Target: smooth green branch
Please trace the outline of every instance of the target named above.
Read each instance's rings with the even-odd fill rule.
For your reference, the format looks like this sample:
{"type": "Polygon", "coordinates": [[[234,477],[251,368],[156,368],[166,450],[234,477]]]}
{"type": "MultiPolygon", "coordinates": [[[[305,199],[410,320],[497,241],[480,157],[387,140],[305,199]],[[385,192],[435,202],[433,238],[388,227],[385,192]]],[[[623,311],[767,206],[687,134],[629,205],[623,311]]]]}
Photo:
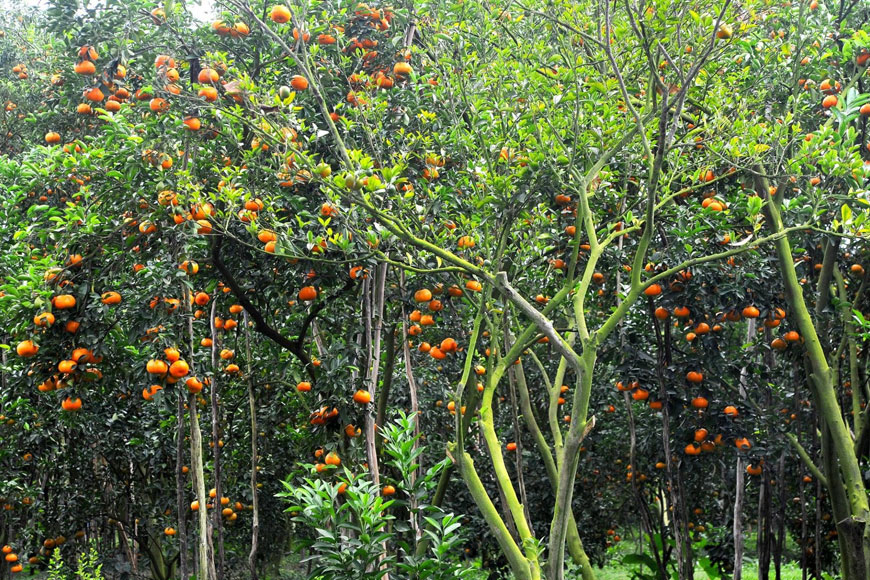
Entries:
{"type": "Polygon", "coordinates": [[[581,358],[556,330],[549,319],[536,309],[515,290],[507,280],[507,274],[503,271],[496,274],[495,285],[506,298],[511,302],[526,316],[533,321],[536,327],[546,336],[557,351],[566,358],[578,374],[582,371],[581,358]]]}
{"type": "Polygon", "coordinates": [[[793,447],[807,468],[826,489],[828,486],[828,482],[825,476],[812,460],[805,448],[801,445],[796,436],[792,433],[785,433],[786,438],[793,447]]]}

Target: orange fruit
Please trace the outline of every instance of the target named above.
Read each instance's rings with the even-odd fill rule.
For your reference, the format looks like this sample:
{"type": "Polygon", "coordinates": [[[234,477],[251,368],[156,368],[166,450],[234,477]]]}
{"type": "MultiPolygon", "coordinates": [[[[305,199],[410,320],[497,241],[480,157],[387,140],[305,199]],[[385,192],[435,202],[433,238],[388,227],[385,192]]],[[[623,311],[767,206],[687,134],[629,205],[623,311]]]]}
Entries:
{"type": "Polygon", "coordinates": [[[26,340],[21,342],[17,345],[16,350],[17,354],[23,358],[28,358],[36,355],[40,347],[30,340],[26,340]]]}
{"type": "Polygon", "coordinates": [[[200,84],[211,84],[216,83],[220,80],[220,76],[217,71],[211,68],[202,68],[199,73],[197,79],[200,84]]]}
{"type": "Polygon", "coordinates": [[[201,127],[201,122],[199,118],[190,116],[184,119],[183,123],[186,129],[192,131],[198,131],[201,127]]]}
{"type": "Polygon", "coordinates": [[[399,77],[403,77],[411,74],[413,71],[412,67],[406,62],[400,61],[395,64],[393,68],[393,72],[395,76],[399,77]]]}
{"type": "Polygon", "coordinates": [[[181,378],[189,374],[190,370],[189,366],[187,362],[183,360],[177,360],[171,364],[169,368],[169,374],[173,377],[177,378],[181,378]]]}
{"type": "Polygon", "coordinates": [[[88,76],[96,74],[96,67],[93,62],[87,60],[83,60],[75,65],[74,70],[76,74],[88,76]]]}
{"type": "Polygon", "coordinates": [[[691,404],[693,408],[699,409],[703,409],[707,408],[709,403],[707,399],[699,396],[692,399],[691,404]]]}
{"type": "Polygon", "coordinates": [[[169,109],[169,103],[163,98],[158,97],[152,99],[149,103],[149,107],[151,111],[156,112],[163,112],[169,109]]]}
{"type": "Polygon", "coordinates": [[[316,299],[318,294],[314,286],[308,286],[301,288],[298,294],[298,299],[301,301],[310,301],[316,299]]]}
{"type": "Polygon", "coordinates": [[[747,306],[742,310],[742,314],[744,318],[755,318],[759,317],[760,313],[759,309],[754,306],[747,306]]]}
{"type": "Polygon", "coordinates": [[[166,362],[158,359],[152,359],[147,362],[146,367],[146,371],[150,374],[157,375],[161,376],[167,374],[169,368],[166,362]]]}
{"type": "Polygon", "coordinates": [[[39,327],[48,327],[53,325],[55,321],[55,318],[53,314],[49,312],[44,312],[35,316],[33,320],[35,325],[39,327]]]}
{"type": "Polygon", "coordinates": [[[82,402],[80,398],[67,397],[62,403],[62,410],[68,412],[75,412],[81,410],[82,406],[82,402]]]}
{"type": "Polygon", "coordinates": [[[120,303],[122,299],[121,295],[118,292],[110,291],[102,294],[101,297],[101,303],[108,305],[116,305],[120,303]]]}
{"type": "Polygon", "coordinates": [[[308,80],[304,77],[300,75],[295,75],[290,79],[290,84],[293,89],[297,91],[303,91],[308,89],[309,85],[308,80]]]}
{"type": "Polygon", "coordinates": [[[204,386],[203,382],[195,377],[190,377],[185,381],[188,391],[192,394],[196,394],[201,392],[204,386]]]}
{"type": "Polygon", "coordinates": [[[290,10],[285,6],[281,5],[273,6],[270,12],[270,19],[274,22],[280,24],[285,24],[291,20],[292,16],[290,10]]]}

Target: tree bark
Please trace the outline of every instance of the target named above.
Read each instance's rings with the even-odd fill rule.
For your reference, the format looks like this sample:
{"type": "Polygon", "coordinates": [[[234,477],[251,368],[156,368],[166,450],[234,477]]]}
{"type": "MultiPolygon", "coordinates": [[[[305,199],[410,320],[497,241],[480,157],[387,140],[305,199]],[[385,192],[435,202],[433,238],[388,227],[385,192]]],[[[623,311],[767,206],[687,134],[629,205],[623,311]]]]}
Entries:
{"type": "Polygon", "coordinates": [[[757,544],[758,574],[759,580],[767,580],[769,575],[771,552],[771,494],[770,477],[768,473],[763,473],[762,481],[759,487],[758,511],[757,524],[757,544]]]}
{"type": "Polygon", "coordinates": [[[185,431],[184,422],[185,422],[184,395],[179,391],[177,404],[176,459],[176,503],[178,524],[179,548],[179,568],[182,580],[187,580],[188,576],[187,531],[186,519],[189,508],[186,504],[184,488],[185,476],[183,472],[184,460],[184,455],[183,451],[185,431]]]}
{"type": "MultiPolygon", "coordinates": [[[[373,280],[366,279],[364,286],[364,300],[366,305],[365,324],[366,328],[367,360],[365,379],[366,385],[373,401],[377,402],[378,394],[377,384],[380,370],[380,357],[383,319],[385,283],[387,264],[383,262],[375,270],[373,280]]],[[[365,411],[365,419],[366,451],[369,471],[376,486],[380,487],[380,477],[376,444],[375,419],[370,404],[365,411]]]]}
{"type": "Polygon", "coordinates": [[[637,436],[634,415],[631,405],[632,400],[628,392],[623,392],[623,397],[629,420],[630,456],[630,470],[628,475],[631,481],[632,493],[639,516],[643,532],[649,540],[649,548],[653,555],[655,560],[659,577],[663,579],[668,577],[666,568],[655,540],[656,531],[654,528],[648,506],[644,500],[641,490],[638,484],[637,469],[637,436]]]}
{"type": "Polygon", "coordinates": [[[776,474],[777,488],[777,509],[773,511],[776,530],[776,537],[773,547],[773,558],[775,573],[775,580],[781,580],[782,562],[782,558],[785,545],[786,523],[786,497],[785,493],[786,487],[784,483],[786,451],[783,450],[778,461],[776,474]]]}
{"type": "Polygon", "coordinates": [[[217,552],[214,564],[216,573],[216,580],[222,580],[224,576],[224,568],[225,558],[223,536],[223,524],[221,510],[222,489],[220,412],[218,396],[219,386],[217,375],[219,371],[217,362],[218,358],[218,349],[221,343],[221,338],[215,325],[215,317],[217,298],[212,303],[212,313],[210,322],[212,343],[211,356],[211,363],[213,372],[212,379],[210,400],[211,404],[211,417],[213,456],[213,473],[215,481],[215,495],[213,509],[213,527],[217,534],[217,552]]]}
{"type": "Polygon", "coordinates": [[[744,477],[745,469],[742,456],[738,455],[736,462],[735,493],[735,497],[733,511],[733,531],[734,553],[734,565],[733,580],[742,580],[742,565],[744,546],[742,515],[745,488],[744,483],[744,477]]]}
{"type": "Polygon", "coordinates": [[[257,480],[258,458],[257,440],[258,436],[257,409],[252,368],[252,355],[250,343],[250,332],[246,310],[243,314],[247,366],[246,371],[247,378],[250,421],[251,453],[251,467],[250,484],[252,496],[252,515],[251,546],[248,559],[251,580],[258,580],[256,563],[258,547],[259,525],[259,506],[257,480]]]}
{"type": "Polygon", "coordinates": [[[197,510],[199,526],[198,559],[198,572],[209,580],[216,580],[216,573],[211,551],[210,530],[208,525],[207,502],[207,497],[205,489],[202,447],[202,438],[199,423],[199,414],[197,410],[197,401],[195,395],[191,394],[188,397],[189,417],[190,415],[191,470],[194,475],[194,487],[199,505],[199,509],[197,510]]]}

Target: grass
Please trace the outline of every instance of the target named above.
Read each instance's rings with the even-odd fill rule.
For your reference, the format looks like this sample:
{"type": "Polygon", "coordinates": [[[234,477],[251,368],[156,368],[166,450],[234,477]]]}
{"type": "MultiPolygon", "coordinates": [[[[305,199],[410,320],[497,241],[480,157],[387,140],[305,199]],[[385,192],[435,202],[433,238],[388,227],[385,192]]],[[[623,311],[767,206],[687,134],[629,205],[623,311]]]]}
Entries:
{"type": "MultiPolygon", "coordinates": [[[[632,567],[623,566],[617,562],[613,561],[602,569],[595,569],[597,580],[627,580],[631,577],[632,567]]],[[[800,567],[795,563],[789,562],[782,565],[782,580],[801,580],[802,577],[800,567]]],[[[757,578],[758,574],[757,563],[751,562],[746,562],[743,568],[743,578],[757,578]]],[[[700,568],[696,568],[694,576],[696,580],[705,580],[711,578],[700,568]]],[[[771,578],[773,575],[773,567],[771,564],[771,578]]]]}

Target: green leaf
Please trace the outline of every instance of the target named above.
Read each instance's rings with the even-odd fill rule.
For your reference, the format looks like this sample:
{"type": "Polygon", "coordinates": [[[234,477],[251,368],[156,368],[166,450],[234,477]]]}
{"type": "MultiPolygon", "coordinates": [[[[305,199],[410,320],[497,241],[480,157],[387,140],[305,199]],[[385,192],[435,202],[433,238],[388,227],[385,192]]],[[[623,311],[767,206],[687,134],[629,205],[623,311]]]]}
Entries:
{"type": "Polygon", "coordinates": [[[841,207],[841,215],[843,223],[847,223],[851,221],[852,215],[853,215],[852,210],[848,205],[844,204],[841,207]]]}

